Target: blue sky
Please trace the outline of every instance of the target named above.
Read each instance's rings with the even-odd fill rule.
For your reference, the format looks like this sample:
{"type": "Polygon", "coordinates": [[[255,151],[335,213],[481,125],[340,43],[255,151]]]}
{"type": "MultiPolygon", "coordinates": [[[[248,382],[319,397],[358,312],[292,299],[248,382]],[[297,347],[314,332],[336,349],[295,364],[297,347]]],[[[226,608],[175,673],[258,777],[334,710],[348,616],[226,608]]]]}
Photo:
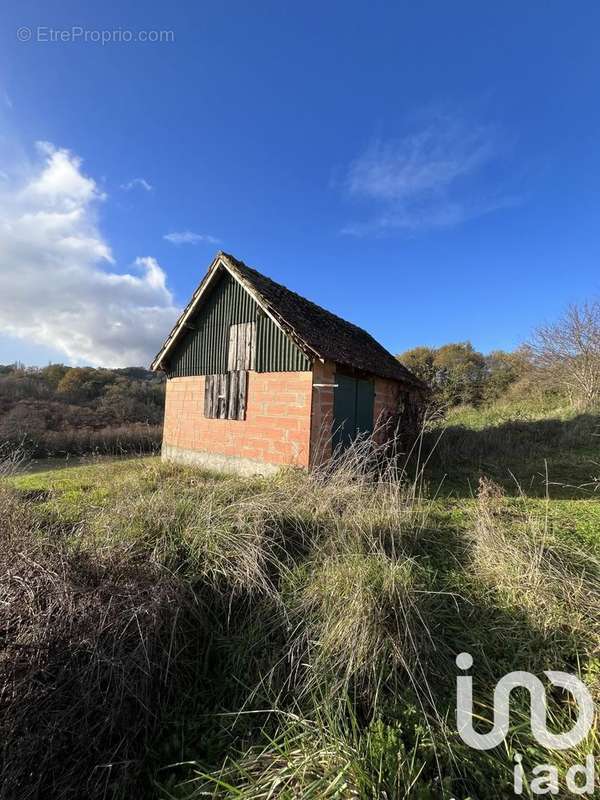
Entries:
{"type": "Polygon", "coordinates": [[[600,6],[596,3],[341,3],[141,2],[89,4],[67,2],[5,4],[0,14],[0,328],[0,361],[120,364],[149,358],[219,248],[227,251],[369,331],[394,353],[416,345],[467,340],[483,351],[518,346],[536,324],[558,316],[564,306],[599,294],[600,108],[600,6]],[[97,43],[89,39],[99,31],[171,31],[174,41],[97,43]],[[75,25],[76,41],[48,41],[50,29],[70,32],[75,25]],[[31,28],[31,40],[18,42],[16,30],[31,28]]]}

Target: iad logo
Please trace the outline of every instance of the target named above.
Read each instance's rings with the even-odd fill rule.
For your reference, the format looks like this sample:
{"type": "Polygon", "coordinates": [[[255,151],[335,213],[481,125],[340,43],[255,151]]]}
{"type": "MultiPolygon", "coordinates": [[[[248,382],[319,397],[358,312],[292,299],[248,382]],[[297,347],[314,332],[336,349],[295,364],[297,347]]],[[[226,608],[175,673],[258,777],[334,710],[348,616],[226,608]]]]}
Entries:
{"type": "MultiPolygon", "coordinates": [[[[554,685],[570,691],[577,701],[580,711],[577,722],[570,731],[560,734],[554,734],[549,731],[546,724],[547,706],[545,689],[540,679],[527,671],[515,671],[504,676],[495,687],[494,696],[494,718],[491,732],[484,734],[477,733],[472,726],[473,713],[472,680],[470,676],[457,676],[457,721],[458,731],[464,742],[474,749],[487,750],[496,747],[504,740],[509,731],[510,694],[514,688],[521,687],[526,688],[530,696],[530,713],[532,734],[539,744],[550,749],[567,750],[577,745],[589,734],[594,718],[594,703],[585,685],[576,677],[563,672],[549,670],[544,673],[554,685]]],[[[470,654],[460,653],[455,660],[460,670],[468,670],[474,662],[470,654]]]]}
{"type": "MultiPolygon", "coordinates": [[[[493,726],[489,733],[479,733],[473,729],[473,708],[472,677],[467,675],[457,675],[457,729],[463,741],[472,748],[479,750],[487,750],[498,746],[507,736],[510,726],[510,696],[513,689],[523,687],[528,691],[530,698],[530,717],[532,734],[539,744],[549,749],[567,750],[581,743],[588,734],[593,724],[595,711],[593,701],[585,685],[575,676],[562,672],[549,670],[544,673],[552,684],[570,692],[576,700],[579,710],[577,721],[568,732],[557,734],[549,731],[547,725],[547,706],[546,691],[540,679],[527,671],[517,671],[509,673],[500,680],[494,689],[493,726]]],[[[594,759],[589,755],[585,766],[575,765],[568,770],[566,777],[568,789],[575,794],[592,794],[594,787],[594,759]],[[576,778],[580,775],[585,775],[585,785],[579,785],[576,778]]],[[[555,767],[545,764],[534,768],[533,774],[537,776],[531,783],[531,789],[536,794],[558,793],[558,774],[555,767]]],[[[516,757],[514,790],[516,794],[522,793],[524,773],[520,757],[516,757]]],[[[474,664],[470,653],[460,653],[455,660],[460,670],[466,671],[474,664]]]]}

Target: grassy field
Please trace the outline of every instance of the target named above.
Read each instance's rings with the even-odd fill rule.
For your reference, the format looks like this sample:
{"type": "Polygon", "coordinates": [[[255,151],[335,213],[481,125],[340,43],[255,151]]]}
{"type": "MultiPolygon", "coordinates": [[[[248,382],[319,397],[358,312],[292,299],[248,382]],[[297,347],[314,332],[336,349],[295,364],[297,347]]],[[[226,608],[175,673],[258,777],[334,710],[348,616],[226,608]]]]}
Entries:
{"type": "MultiPolygon", "coordinates": [[[[596,417],[555,410],[500,409],[454,412],[445,431],[430,430],[406,474],[389,465],[376,478],[363,454],[351,454],[327,475],[284,472],[272,478],[243,479],[162,464],[154,458],[104,463],[5,478],[0,486],[2,654],[0,658],[2,770],[0,797],[295,798],[511,798],[513,755],[521,753],[526,767],[551,761],[563,772],[600,748],[597,728],[576,751],[546,752],[530,736],[526,696],[517,695],[506,745],[485,753],[471,750],[458,738],[454,723],[456,655],[465,650],[473,655],[477,714],[489,721],[494,683],[508,671],[559,669],[579,675],[600,698],[600,497],[596,417]]],[[[548,700],[552,722],[559,730],[571,725],[574,711],[562,694],[548,700]]]]}

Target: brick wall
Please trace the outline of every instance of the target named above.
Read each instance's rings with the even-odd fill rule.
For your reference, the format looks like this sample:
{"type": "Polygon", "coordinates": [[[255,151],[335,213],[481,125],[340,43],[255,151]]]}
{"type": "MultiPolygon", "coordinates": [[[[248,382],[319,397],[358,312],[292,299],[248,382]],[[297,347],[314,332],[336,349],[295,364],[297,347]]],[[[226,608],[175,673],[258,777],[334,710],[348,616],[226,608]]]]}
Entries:
{"type": "MultiPolygon", "coordinates": [[[[334,403],[335,364],[315,362],[313,372],[249,373],[246,421],[210,419],[204,417],[204,376],[173,378],[167,381],[163,442],[165,454],[177,458],[185,451],[187,460],[193,461],[193,453],[217,454],[222,460],[213,463],[217,468],[226,468],[228,460],[263,463],[276,466],[289,464],[304,467],[323,463],[331,456],[334,403]]],[[[403,393],[407,389],[393,380],[375,378],[374,423],[378,426],[376,436],[381,443],[394,430],[403,406],[403,393]]]]}
{"type": "MultiPolygon", "coordinates": [[[[327,386],[313,388],[313,400],[311,434],[311,464],[316,465],[324,462],[331,456],[334,407],[334,387],[327,386]]],[[[389,434],[393,434],[403,407],[403,393],[407,389],[395,381],[375,377],[374,396],[374,423],[377,441],[383,443],[389,434]]],[[[314,363],[314,383],[335,384],[336,365],[330,362],[324,364],[314,363]]]]}
{"type": "Polygon", "coordinates": [[[312,410],[310,438],[311,442],[311,465],[315,466],[324,462],[331,456],[332,446],[331,438],[332,434],[334,399],[335,367],[333,362],[314,362],[313,377],[314,384],[329,384],[325,386],[314,386],[312,397],[312,410]]]}
{"type": "Polygon", "coordinates": [[[312,372],[292,372],[262,373],[250,372],[248,381],[246,421],[210,419],[204,417],[204,376],[173,378],[167,381],[164,432],[163,436],[164,452],[175,450],[211,453],[227,458],[261,462],[274,465],[290,464],[308,467],[311,423],[312,372]]]}
{"type": "Polygon", "coordinates": [[[383,443],[389,436],[393,435],[400,418],[404,403],[403,391],[407,391],[400,383],[387,379],[375,378],[374,415],[375,437],[379,443],[383,443]]]}
{"type": "Polygon", "coordinates": [[[413,439],[420,432],[422,423],[422,414],[427,397],[425,390],[421,390],[411,386],[383,379],[376,379],[375,390],[374,417],[376,426],[376,438],[381,443],[395,434],[400,433],[404,445],[410,446],[413,439]]]}

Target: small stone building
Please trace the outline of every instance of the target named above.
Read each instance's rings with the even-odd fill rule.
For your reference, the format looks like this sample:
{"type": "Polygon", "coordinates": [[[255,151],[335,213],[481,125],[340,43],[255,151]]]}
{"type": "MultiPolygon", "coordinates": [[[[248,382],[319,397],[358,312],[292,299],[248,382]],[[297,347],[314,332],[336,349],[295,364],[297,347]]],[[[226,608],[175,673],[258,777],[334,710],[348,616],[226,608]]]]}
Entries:
{"type": "Polygon", "coordinates": [[[412,427],[426,387],[366,332],[255,271],[230,255],[219,252],[152,364],[152,370],[164,370],[167,376],[162,456],[166,459],[247,473],[267,473],[282,465],[311,466],[326,461],[337,447],[343,447],[360,433],[373,432],[381,440],[398,430],[412,427]]]}

